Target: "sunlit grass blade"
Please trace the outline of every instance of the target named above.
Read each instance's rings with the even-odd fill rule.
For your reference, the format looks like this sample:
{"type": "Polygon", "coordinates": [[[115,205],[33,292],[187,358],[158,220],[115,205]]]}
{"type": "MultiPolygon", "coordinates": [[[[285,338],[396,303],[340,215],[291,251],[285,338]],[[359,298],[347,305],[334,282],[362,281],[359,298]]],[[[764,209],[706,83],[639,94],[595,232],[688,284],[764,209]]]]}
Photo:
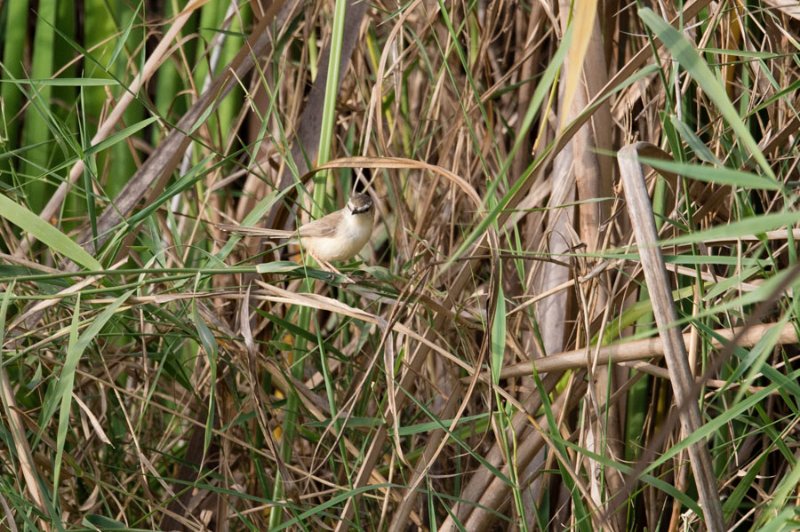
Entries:
{"type": "Polygon", "coordinates": [[[498,283],[498,289],[496,306],[492,324],[491,355],[491,365],[492,381],[495,385],[499,384],[500,374],[502,370],[506,349],[506,302],[501,283],[498,283]]]}
{"type": "Polygon", "coordinates": [[[791,227],[800,221],[800,212],[779,212],[779,213],[759,215],[723,225],[681,236],[661,241],[660,245],[664,246],[695,243],[701,243],[708,240],[719,239],[734,239],[750,235],[757,235],[787,227],[791,227]]]}
{"type": "Polygon", "coordinates": [[[755,189],[781,191],[784,187],[773,179],[763,177],[751,173],[724,167],[708,166],[700,166],[692,164],[647,157],[639,157],[639,161],[654,168],[670,172],[700,181],[749,189],[755,189]]]}
{"type": "Polygon", "coordinates": [[[149,117],[120,130],[105,139],[97,144],[87,149],[85,153],[86,156],[90,156],[113,146],[127,139],[157,121],[159,117],[149,117]]]}
{"type": "Polygon", "coordinates": [[[89,270],[99,271],[103,268],[98,261],[66,235],[29,210],[14,202],[0,193],[0,216],[30,234],[53,250],[58,252],[89,270]]]}

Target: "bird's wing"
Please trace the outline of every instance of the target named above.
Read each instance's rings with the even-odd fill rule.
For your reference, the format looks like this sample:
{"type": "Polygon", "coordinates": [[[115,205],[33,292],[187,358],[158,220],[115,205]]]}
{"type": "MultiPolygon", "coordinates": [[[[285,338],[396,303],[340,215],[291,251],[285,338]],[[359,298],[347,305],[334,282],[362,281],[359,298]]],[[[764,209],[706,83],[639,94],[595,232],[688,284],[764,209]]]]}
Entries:
{"type": "Polygon", "coordinates": [[[337,211],[317,220],[308,223],[300,227],[298,233],[300,238],[323,237],[330,237],[334,236],[342,214],[341,211],[337,211]]]}
{"type": "Polygon", "coordinates": [[[295,231],[289,231],[254,227],[225,224],[218,224],[217,226],[224,231],[232,232],[247,236],[257,236],[269,238],[291,238],[297,235],[295,231]]]}

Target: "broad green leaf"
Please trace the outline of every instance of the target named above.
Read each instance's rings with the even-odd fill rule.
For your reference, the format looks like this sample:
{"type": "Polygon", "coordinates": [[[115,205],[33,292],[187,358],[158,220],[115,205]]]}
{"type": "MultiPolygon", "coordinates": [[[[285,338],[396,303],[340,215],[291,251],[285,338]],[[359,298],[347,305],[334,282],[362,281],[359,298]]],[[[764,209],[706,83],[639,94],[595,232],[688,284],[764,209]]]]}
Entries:
{"type": "Polygon", "coordinates": [[[0,216],[27,232],[53,250],[60,253],[88,270],[99,271],[103,269],[100,263],[80,246],[66,235],[26,208],[14,202],[5,195],[0,194],[0,216]]]}

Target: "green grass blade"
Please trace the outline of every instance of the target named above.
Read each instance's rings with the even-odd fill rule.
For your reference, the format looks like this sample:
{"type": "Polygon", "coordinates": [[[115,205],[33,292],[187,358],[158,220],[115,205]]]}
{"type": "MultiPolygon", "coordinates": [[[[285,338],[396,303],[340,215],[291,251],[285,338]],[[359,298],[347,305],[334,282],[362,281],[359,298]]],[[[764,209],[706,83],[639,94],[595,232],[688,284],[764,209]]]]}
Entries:
{"type": "Polygon", "coordinates": [[[742,219],[742,220],[666,240],[659,242],[663,246],[702,243],[714,239],[734,239],[752,235],[757,235],[787,227],[791,227],[800,221],[800,212],[781,212],[777,213],[761,215],[742,219]]]}
{"type": "Polygon", "coordinates": [[[192,310],[192,316],[200,342],[207,358],[210,369],[210,388],[208,396],[208,406],[204,439],[203,455],[205,456],[209,448],[214,427],[215,411],[216,407],[215,402],[216,394],[215,394],[217,375],[218,344],[213,334],[200,315],[197,307],[197,303],[193,301],[192,310]]]}
{"type": "Polygon", "coordinates": [[[42,243],[89,270],[98,271],[103,269],[100,263],[66,235],[29,210],[17,204],[4,195],[0,194],[0,216],[29,233],[42,243]]]}
{"type": "Polygon", "coordinates": [[[782,184],[774,180],[746,172],[723,167],[707,166],[701,166],[693,164],[646,157],[639,157],[639,161],[656,169],[670,172],[700,181],[749,189],[772,190],[777,191],[784,190],[782,184]]]}
{"type": "Polygon", "coordinates": [[[496,307],[492,324],[491,347],[491,363],[492,381],[494,385],[498,385],[500,380],[500,374],[502,370],[505,353],[506,343],[506,305],[504,293],[501,282],[498,280],[496,307]]]}
{"type": "Polygon", "coordinates": [[[13,84],[16,85],[30,85],[38,88],[47,87],[95,87],[118,86],[119,82],[113,79],[93,78],[58,77],[58,78],[29,79],[1,80],[0,81],[4,86],[13,84]]]}
{"type": "Polygon", "coordinates": [[[86,150],[85,155],[88,156],[96,154],[101,151],[111,147],[127,139],[157,121],[158,121],[158,117],[149,117],[120,130],[106,138],[97,144],[92,146],[86,150]]]}

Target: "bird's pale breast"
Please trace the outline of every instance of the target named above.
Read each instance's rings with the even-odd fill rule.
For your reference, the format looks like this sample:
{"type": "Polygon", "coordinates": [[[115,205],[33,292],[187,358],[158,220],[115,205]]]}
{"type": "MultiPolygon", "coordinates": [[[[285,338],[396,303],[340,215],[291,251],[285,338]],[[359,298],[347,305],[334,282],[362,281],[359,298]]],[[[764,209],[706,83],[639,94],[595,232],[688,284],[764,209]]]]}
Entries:
{"type": "Polygon", "coordinates": [[[363,214],[344,216],[333,236],[329,237],[308,237],[302,238],[302,245],[318,258],[324,261],[340,261],[347,260],[353,257],[364,247],[371,235],[373,214],[371,212],[363,214]]]}

